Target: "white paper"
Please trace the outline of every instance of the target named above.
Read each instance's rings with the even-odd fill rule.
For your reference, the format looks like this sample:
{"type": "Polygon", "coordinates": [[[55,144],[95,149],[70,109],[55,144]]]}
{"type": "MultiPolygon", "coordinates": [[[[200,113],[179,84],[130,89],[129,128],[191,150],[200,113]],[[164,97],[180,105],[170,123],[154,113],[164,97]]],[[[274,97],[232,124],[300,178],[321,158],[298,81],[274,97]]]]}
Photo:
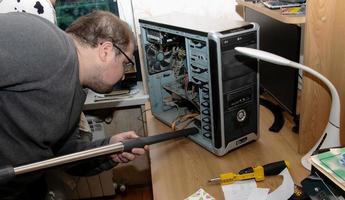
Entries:
{"type": "Polygon", "coordinates": [[[204,190],[201,187],[199,190],[184,200],[215,200],[215,198],[213,197],[204,190]]]}
{"type": "Polygon", "coordinates": [[[250,194],[248,198],[248,200],[267,200],[269,189],[267,188],[255,188],[257,189],[253,189],[250,194]]]}
{"type": "Polygon", "coordinates": [[[276,199],[282,200],[286,200],[290,198],[293,195],[294,191],[294,183],[290,174],[287,168],[286,168],[278,175],[282,175],[283,177],[283,181],[281,185],[275,190],[269,194],[267,200],[278,200],[276,199]]]}
{"type": "Polygon", "coordinates": [[[252,190],[256,189],[257,187],[256,183],[254,179],[249,180],[239,181],[232,183],[234,184],[222,185],[222,189],[224,194],[225,200],[247,200],[252,190]]]}

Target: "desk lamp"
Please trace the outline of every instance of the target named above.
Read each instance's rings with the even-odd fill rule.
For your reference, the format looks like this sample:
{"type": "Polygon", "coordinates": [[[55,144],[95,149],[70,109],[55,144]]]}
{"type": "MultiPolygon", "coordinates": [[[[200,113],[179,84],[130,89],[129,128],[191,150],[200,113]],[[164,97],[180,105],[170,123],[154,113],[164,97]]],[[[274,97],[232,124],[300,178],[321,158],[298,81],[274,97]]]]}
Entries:
{"type": "Polygon", "coordinates": [[[318,149],[334,147],[340,146],[340,136],[339,132],[340,126],[340,100],[336,89],[332,83],[328,79],[318,72],[304,65],[291,61],[287,59],[274,54],[259,50],[255,49],[248,48],[242,47],[236,47],[235,50],[244,55],[262,60],[268,62],[284,66],[300,69],[307,72],[321,80],[328,88],[330,92],[332,97],[329,118],[327,125],[324,130],[322,135],[318,141],[309,152],[302,157],[301,162],[304,167],[309,170],[311,169],[311,165],[309,159],[313,152],[318,149]]]}

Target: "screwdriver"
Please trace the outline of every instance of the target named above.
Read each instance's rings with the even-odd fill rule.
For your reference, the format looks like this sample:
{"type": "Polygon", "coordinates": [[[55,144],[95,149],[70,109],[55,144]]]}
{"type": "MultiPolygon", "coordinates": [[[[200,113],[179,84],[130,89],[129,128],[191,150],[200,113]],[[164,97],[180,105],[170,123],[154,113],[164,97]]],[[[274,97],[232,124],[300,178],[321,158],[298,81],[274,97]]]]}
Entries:
{"type": "Polygon", "coordinates": [[[221,176],[208,180],[209,183],[216,184],[230,184],[236,181],[251,179],[255,179],[257,181],[261,181],[265,179],[265,176],[278,175],[282,170],[286,168],[290,168],[290,163],[285,160],[281,160],[283,161],[279,161],[271,163],[261,166],[253,167],[249,167],[241,170],[238,174],[230,172],[231,173],[224,173],[219,175],[221,176]]]}

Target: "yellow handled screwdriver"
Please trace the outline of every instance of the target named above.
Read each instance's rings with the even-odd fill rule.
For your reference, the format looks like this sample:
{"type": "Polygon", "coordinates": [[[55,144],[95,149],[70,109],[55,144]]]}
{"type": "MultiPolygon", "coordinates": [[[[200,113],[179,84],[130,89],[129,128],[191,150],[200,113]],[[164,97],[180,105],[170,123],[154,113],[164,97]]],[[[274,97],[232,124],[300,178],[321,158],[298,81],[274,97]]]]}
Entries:
{"type": "Polygon", "coordinates": [[[211,179],[207,182],[214,184],[219,184],[219,183],[223,185],[226,184],[230,184],[236,181],[251,179],[255,179],[257,181],[261,181],[265,179],[265,176],[278,175],[282,170],[286,168],[290,168],[290,163],[285,160],[281,160],[283,161],[279,161],[271,163],[261,166],[253,167],[249,167],[241,170],[238,174],[230,172],[231,173],[224,173],[219,175],[221,176],[214,178],[211,179]]]}

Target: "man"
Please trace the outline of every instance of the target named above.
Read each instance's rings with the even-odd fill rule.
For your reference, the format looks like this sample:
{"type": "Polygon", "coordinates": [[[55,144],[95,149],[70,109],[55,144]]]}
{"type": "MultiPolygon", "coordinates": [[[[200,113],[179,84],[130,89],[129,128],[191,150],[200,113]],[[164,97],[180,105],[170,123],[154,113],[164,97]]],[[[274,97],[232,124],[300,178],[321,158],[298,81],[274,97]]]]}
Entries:
{"type": "MultiPolygon", "coordinates": [[[[123,66],[129,62],[134,49],[134,37],[127,25],[110,12],[96,11],[77,20],[64,32],[55,25],[44,19],[27,13],[16,13],[0,14],[0,121],[0,165],[4,166],[8,165],[17,166],[34,162],[66,154],[128,139],[138,137],[134,132],[125,132],[103,140],[88,143],[80,139],[78,132],[78,122],[86,96],[84,88],[89,88],[100,93],[110,92],[114,84],[122,78],[124,71],[123,66]]],[[[0,187],[0,199],[43,199],[43,193],[39,197],[36,191],[42,191],[42,185],[37,185],[43,179],[40,173],[19,177],[13,181],[0,187]]],[[[141,148],[134,148],[131,153],[122,153],[89,161],[81,167],[75,166],[68,170],[77,175],[91,175],[113,167],[118,163],[134,160],[138,156],[144,154],[145,150],[141,148]]]]}

